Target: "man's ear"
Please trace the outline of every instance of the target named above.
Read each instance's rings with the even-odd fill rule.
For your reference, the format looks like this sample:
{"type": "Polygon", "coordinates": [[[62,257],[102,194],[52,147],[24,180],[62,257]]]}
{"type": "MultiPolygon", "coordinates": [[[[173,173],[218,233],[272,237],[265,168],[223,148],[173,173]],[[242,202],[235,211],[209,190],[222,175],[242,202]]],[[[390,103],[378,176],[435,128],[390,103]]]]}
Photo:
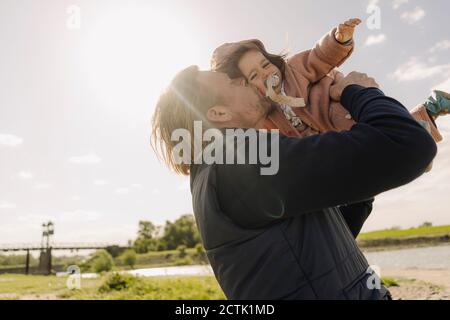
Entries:
{"type": "Polygon", "coordinates": [[[206,116],[209,121],[215,123],[221,123],[231,121],[232,117],[230,111],[229,113],[229,108],[228,108],[224,106],[214,106],[208,110],[206,116]]]}

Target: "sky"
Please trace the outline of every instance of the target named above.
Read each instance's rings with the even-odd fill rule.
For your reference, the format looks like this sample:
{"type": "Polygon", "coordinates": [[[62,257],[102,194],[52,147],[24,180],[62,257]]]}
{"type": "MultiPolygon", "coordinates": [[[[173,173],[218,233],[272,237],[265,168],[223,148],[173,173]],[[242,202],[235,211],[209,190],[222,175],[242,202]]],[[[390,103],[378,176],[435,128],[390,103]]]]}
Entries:
{"type": "MultiPolygon", "coordinates": [[[[178,71],[194,63],[207,70],[212,51],[222,43],[251,38],[261,39],[270,52],[278,53],[286,49],[292,54],[312,47],[321,36],[348,18],[358,17],[364,20],[355,33],[356,50],[340,69],[346,73],[355,70],[374,76],[384,92],[400,101],[409,109],[423,102],[434,87],[450,91],[450,35],[448,22],[449,2],[445,0],[423,1],[414,0],[344,1],[319,0],[239,1],[190,0],[140,1],[91,0],[83,1],[41,0],[0,0],[0,243],[40,242],[43,221],[53,220],[55,224],[55,242],[110,242],[122,244],[136,236],[139,220],[149,220],[159,225],[192,211],[188,179],[171,173],[155,156],[150,146],[150,118],[159,95],[178,71]]],[[[433,170],[407,186],[377,196],[373,213],[362,231],[399,227],[408,228],[429,221],[436,225],[450,224],[450,116],[437,121],[445,140],[440,144],[433,170]]]]}

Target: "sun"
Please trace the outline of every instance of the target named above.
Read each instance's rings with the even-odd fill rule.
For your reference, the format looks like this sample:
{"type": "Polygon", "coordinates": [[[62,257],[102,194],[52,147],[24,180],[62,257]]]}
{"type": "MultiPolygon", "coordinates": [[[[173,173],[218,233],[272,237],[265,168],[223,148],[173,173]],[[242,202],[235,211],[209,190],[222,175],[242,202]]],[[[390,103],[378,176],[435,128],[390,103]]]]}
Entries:
{"type": "Polygon", "coordinates": [[[179,16],[170,10],[153,7],[126,7],[122,7],[99,13],[95,18],[94,22],[86,27],[85,36],[82,52],[83,79],[87,81],[90,88],[107,106],[117,106],[121,103],[129,103],[143,94],[157,96],[168,83],[179,70],[193,64],[199,64],[198,59],[202,50],[196,41],[200,35],[197,31],[190,27],[190,20],[179,16]]]}

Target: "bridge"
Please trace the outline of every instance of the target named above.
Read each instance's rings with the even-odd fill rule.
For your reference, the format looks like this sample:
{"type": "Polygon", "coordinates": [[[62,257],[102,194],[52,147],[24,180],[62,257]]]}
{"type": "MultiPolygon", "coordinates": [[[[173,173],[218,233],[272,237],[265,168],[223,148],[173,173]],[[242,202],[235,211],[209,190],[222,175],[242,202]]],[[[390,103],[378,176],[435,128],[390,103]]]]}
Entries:
{"type": "MultiPolygon", "coordinates": [[[[52,244],[49,248],[53,250],[69,250],[73,251],[84,250],[94,250],[105,249],[111,247],[122,247],[116,244],[110,243],[103,243],[97,242],[99,243],[56,243],[52,244]]],[[[41,251],[49,249],[41,244],[31,243],[23,243],[21,244],[0,244],[0,252],[28,251],[41,251]]]]}
{"type": "Polygon", "coordinates": [[[21,244],[0,244],[0,252],[15,252],[22,251],[26,252],[25,270],[25,274],[30,274],[30,251],[40,251],[39,262],[37,273],[42,274],[50,275],[52,272],[52,251],[57,250],[68,250],[72,251],[87,250],[95,250],[104,249],[110,253],[114,258],[122,252],[130,247],[109,243],[53,243],[51,240],[55,232],[55,226],[53,222],[50,221],[42,224],[43,229],[41,243],[39,244],[35,243],[21,244]]]}
{"type": "Polygon", "coordinates": [[[25,270],[25,274],[30,274],[30,252],[35,251],[40,251],[38,273],[48,275],[52,273],[52,251],[57,250],[67,250],[71,251],[90,250],[97,250],[104,249],[110,253],[114,257],[118,255],[125,250],[131,248],[128,246],[122,246],[111,243],[98,243],[48,243],[44,245],[43,243],[39,244],[35,243],[9,244],[0,244],[0,252],[26,252],[25,270]]]}

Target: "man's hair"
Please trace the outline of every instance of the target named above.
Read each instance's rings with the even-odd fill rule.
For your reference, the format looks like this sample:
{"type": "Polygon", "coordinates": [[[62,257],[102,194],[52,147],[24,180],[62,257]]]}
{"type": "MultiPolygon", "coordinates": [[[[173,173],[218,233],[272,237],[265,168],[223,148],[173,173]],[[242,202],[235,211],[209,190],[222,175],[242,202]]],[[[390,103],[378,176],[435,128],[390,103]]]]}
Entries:
{"type": "Polygon", "coordinates": [[[202,84],[197,81],[200,69],[196,66],[191,66],[179,72],[172,81],[170,85],[160,97],[151,121],[152,129],[151,144],[159,159],[165,162],[169,168],[179,174],[189,175],[190,171],[190,164],[178,164],[172,151],[179,141],[171,141],[172,133],[178,129],[187,129],[191,135],[191,164],[194,160],[194,121],[202,121],[204,130],[212,125],[206,120],[206,112],[212,107],[221,103],[220,97],[213,92],[213,90],[202,84]]]}

